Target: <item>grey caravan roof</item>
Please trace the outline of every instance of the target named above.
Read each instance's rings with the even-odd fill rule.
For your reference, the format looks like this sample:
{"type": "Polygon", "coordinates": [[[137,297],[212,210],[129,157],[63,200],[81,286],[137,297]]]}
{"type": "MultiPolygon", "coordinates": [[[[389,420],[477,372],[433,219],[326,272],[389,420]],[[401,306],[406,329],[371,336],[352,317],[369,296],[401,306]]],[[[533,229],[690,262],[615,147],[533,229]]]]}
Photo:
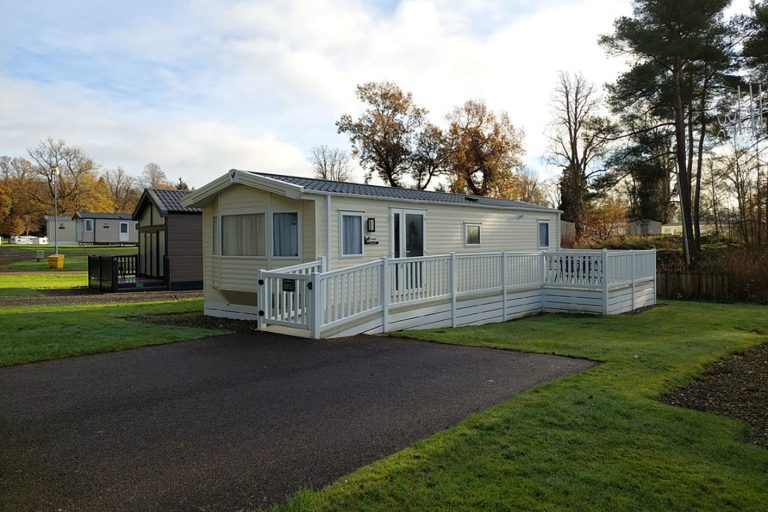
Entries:
{"type": "Polygon", "coordinates": [[[449,193],[353,183],[257,172],[249,171],[250,174],[280,181],[301,187],[308,191],[312,191],[377,198],[451,204],[462,205],[475,205],[508,208],[557,211],[548,208],[520,201],[449,193]]]}

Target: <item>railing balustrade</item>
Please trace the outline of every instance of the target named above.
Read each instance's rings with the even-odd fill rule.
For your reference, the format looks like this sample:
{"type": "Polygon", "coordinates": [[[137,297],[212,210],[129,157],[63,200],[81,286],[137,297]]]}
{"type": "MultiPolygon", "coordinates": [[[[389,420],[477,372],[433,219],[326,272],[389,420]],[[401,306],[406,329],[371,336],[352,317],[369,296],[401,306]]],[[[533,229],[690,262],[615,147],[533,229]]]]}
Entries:
{"type": "Polygon", "coordinates": [[[508,290],[536,287],[546,287],[601,289],[605,299],[609,287],[631,283],[634,289],[636,282],[655,278],[655,251],[616,251],[594,250],[584,251],[568,250],[555,252],[531,253],[495,253],[428,256],[415,258],[388,258],[327,272],[324,259],[271,271],[260,270],[260,307],[264,322],[310,330],[317,338],[322,330],[380,314],[386,319],[390,308],[451,298],[455,305],[456,297],[495,291],[504,295],[505,304],[508,290]]]}

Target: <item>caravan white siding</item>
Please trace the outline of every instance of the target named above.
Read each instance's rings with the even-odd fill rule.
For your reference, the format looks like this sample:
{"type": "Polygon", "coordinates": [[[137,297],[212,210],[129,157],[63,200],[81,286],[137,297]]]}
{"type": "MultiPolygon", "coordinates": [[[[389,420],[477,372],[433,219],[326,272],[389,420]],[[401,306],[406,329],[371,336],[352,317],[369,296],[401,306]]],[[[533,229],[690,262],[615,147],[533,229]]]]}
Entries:
{"type": "Polygon", "coordinates": [[[292,199],[248,186],[235,184],[221,192],[203,208],[203,259],[206,314],[222,316],[234,315],[240,318],[256,318],[257,312],[258,270],[290,266],[328,256],[328,269],[336,269],[391,256],[391,214],[393,209],[418,210],[424,212],[426,233],[425,254],[430,255],[445,254],[453,252],[478,253],[499,251],[526,252],[540,251],[538,229],[539,222],[548,222],[550,250],[558,250],[560,242],[559,214],[555,211],[534,211],[494,208],[472,205],[455,205],[411,202],[349,196],[330,196],[330,223],[327,222],[329,196],[317,194],[304,194],[301,199],[292,199]],[[261,257],[222,256],[214,253],[214,231],[221,232],[220,226],[214,229],[214,219],[219,224],[221,215],[263,213],[265,217],[265,255],[261,257]],[[339,240],[340,226],[340,211],[361,212],[365,226],[367,219],[375,219],[375,232],[364,231],[365,237],[374,237],[379,244],[363,244],[363,256],[342,258],[339,240]],[[301,237],[299,258],[272,258],[272,213],[298,211],[301,237]],[[465,223],[481,225],[481,243],[475,247],[465,247],[465,223]]]}
{"type": "Polygon", "coordinates": [[[331,249],[329,260],[330,269],[341,268],[379,258],[392,256],[391,231],[391,213],[393,209],[419,210],[424,212],[426,224],[426,240],[425,255],[447,254],[452,252],[477,253],[502,251],[519,252],[534,252],[542,249],[538,244],[538,223],[543,220],[549,223],[550,250],[557,250],[560,246],[560,233],[559,216],[557,212],[516,210],[464,205],[451,205],[389,201],[366,198],[336,196],[331,198],[332,210],[330,232],[331,249]],[[376,237],[379,245],[363,245],[363,256],[342,258],[339,238],[340,228],[339,211],[362,212],[364,221],[370,218],[375,219],[376,232],[365,235],[376,237]],[[465,224],[479,224],[481,232],[481,242],[479,246],[465,246],[465,224]]]}

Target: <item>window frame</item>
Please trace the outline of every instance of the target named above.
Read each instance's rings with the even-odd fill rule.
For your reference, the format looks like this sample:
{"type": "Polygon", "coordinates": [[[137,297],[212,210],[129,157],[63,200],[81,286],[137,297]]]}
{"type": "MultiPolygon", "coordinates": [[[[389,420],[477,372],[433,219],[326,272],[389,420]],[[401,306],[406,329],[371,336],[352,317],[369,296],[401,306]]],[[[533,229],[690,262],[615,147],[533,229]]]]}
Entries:
{"type": "Polygon", "coordinates": [[[217,214],[212,216],[211,232],[212,248],[212,256],[221,256],[221,227],[220,221],[221,215],[217,214]]]}
{"type": "MultiPolygon", "coordinates": [[[[250,215],[255,215],[264,214],[264,224],[265,238],[268,229],[269,217],[264,209],[245,209],[243,210],[223,210],[213,217],[218,217],[218,231],[217,236],[219,240],[218,250],[218,254],[213,254],[223,259],[258,260],[264,260],[268,259],[269,250],[267,246],[269,240],[264,241],[264,255],[223,255],[223,218],[227,216],[250,215]]],[[[215,251],[215,244],[212,250],[215,251]]]]}
{"type": "Polygon", "coordinates": [[[339,210],[338,213],[338,233],[339,255],[340,259],[357,259],[364,258],[365,248],[365,211],[339,210]],[[360,217],[360,233],[361,239],[360,253],[346,253],[345,249],[343,223],[344,217],[360,217]]]}
{"type": "Polygon", "coordinates": [[[129,234],[130,232],[130,226],[128,221],[120,221],[119,226],[119,234],[129,234]],[[123,231],[123,226],[125,226],[125,231],[123,231]]]}
{"type": "Polygon", "coordinates": [[[93,219],[84,219],[84,232],[93,232],[94,228],[94,224],[93,219]]]}
{"type": "Polygon", "coordinates": [[[464,236],[464,247],[469,248],[477,248],[481,247],[482,243],[482,223],[478,222],[463,222],[464,230],[463,228],[464,236]],[[468,229],[471,227],[478,227],[478,238],[479,240],[477,244],[473,244],[468,242],[468,229]]]}
{"type": "Polygon", "coordinates": [[[301,211],[294,209],[276,209],[271,211],[269,218],[269,224],[268,228],[271,234],[269,238],[270,244],[270,248],[269,253],[272,259],[281,260],[298,260],[302,259],[303,249],[302,241],[303,237],[302,225],[303,227],[301,211]],[[275,255],[274,225],[275,226],[274,218],[276,214],[285,214],[288,213],[295,213],[297,216],[297,256],[279,256],[275,255]]]}
{"type": "Polygon", "coordinates": [[[536,234],[537,240],[537,249],[550,249],[552,244],[551,243],[552,232],[551,231],[551,222],[547,219],[537,219],[537,230],[536,234]],[[542,245],[541,240],[541,225],[543,224],[547,225],[547,245],[542,245]]]}

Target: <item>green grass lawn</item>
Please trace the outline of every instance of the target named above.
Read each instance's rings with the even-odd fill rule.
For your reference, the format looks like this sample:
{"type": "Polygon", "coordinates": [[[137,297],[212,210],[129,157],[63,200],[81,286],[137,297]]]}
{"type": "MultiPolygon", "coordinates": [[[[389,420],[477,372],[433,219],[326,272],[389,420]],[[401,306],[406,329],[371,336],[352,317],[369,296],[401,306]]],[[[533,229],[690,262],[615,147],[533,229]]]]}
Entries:
{"type": "Polygon", "coordinates": [[[124,317],[152,314],[199,311],[203,308],[201,299],[186,299],[182,300],[141,303],[73,305],[69,306],[46,306],[0,307],[0,367],[36,361],[103,352],[200,338],[206,336],[225,333],[226,331],[177,326],[172,327],[138,322],[124,317]]]}
{"type": "MultiPolygon", "coordinates": [[[[107,255],[116,254],[136,254],[138,250],[136,246],[111,246],[89,245],[59,245],[59,253],[67,255],[76,255],[103,254],[107,255]]],[[[53,243],[46,245],[6,245],[0,246],[2,248],[15,251],[26,251],[32,253],[32,258],[37,250],[43,250],[47,256],[55,253],[53,243]]]]}
{"type": "MultiPolygon", "coordinates": [[[[58,252],[65,255],[64,271],[87,271],[87,255],[113,255],[136,254],[138,249],[134,246],[95,246],[61,245],[58,252]]],[[[7,251],[29,253],[29,259],[19,261],[2,266],[0,270],[48,272],[55,273],[60,271],[48,268],[47,260],[36,261],[36,251],[43,250],[46,257],[55,253],[53,245],[9,245],[0,247],[0,253],[7,251]]]]}
{"type": "MultiPolygon", "coordinates": [[[[52,273],[61,272],[61,270],[53,269],[49,269],[47,260],[39,261],[33,258],[31,259],[17,262],[6,265],[6,269],[14,271],[30,271],[52,273]]],[[[63,271],[87,271],[88,267],[88,257],[79,255],[65,255],[64,267],[63,271]]]]}
{"type": "Polygon", "coordinates": [[[320,491],[301,491],[293,500],[276,508],[281,511],[316,510],[411,510],[642,511],[764,511],[768,502],[768,450],[745,442],[743,424],[716,415],[668,406],[656,400],[661,394],[690,380],[705,364],[736,351],[768,341],[768,309],[763,306],[675,302],[637,315],[598,317],[575,315],[545,315],[498,325],[401,333],[405,336],[453,344],[550,353],[598,360],[604,363],[584,373],[543,385],[469,418],[457,426],[431,436],[398,453],[363,468],[320,491]]]}
{"type": "Polygon", "coordinates": [[[31,273],[0,273],[0,296],[43,295],[39,290],[52,289],[61,289],[87,286],[87,274],[84,272],[59,272],[31,273]]]}

